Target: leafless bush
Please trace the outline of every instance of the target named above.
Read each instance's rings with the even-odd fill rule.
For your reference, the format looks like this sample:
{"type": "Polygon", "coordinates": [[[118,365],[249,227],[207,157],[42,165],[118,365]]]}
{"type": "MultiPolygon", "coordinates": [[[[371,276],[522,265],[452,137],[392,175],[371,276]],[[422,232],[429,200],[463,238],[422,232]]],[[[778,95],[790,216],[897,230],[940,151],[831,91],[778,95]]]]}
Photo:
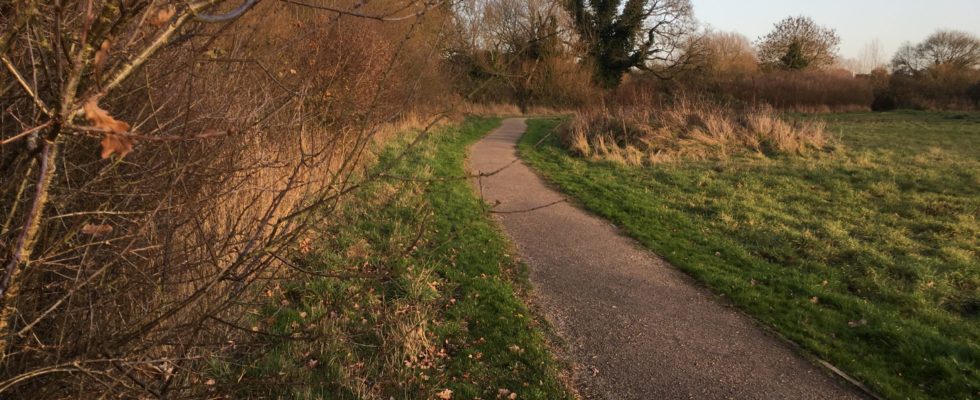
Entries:
{"type": "Polygon", "coordinates": [[[251,311],[265,302],[258,294],[295,270],[285,263],[310,225],[329,219],[332,208],[367,177],[357,175],[369,145],[384,127],[404,121],[431,122],[418,116],[438,89],[428,89],[430,97],[420,100],[421,79],[434,74],[427,64],[440,39],[440,19],[418,17],[438,9],[439,2],[396,1],[375,5],[352,1],[329,2],[166,2],[136,0],[126,1],[15,2],[0,7],[0,50],[4,73],[0,78],[3,128],[0,251],[3,255],[0,285],[0,397],[64,398],[102,392],[111,397],[201,397],[223,391],[207,378],[209,365],[242,352],[261,352],[268,340],[307,340],[316,332],[301,332],[282,338],[269,332],[251,311]]]}
{"type": "Polygon", "coordinates": [[[682,160],[724,159],[739,154],[773,155],[778,154],[802,155],[826,148],[831,143],[820,122],[788,122],[782,119],[771,108],[765,107],[741,110],[707,101],[683,98],[667,106],[633,104],[609,107],[599,106],[583,109],[562,128],[563,137],[569,148],[580,155],[630,165],[654,164],[682,160]]]}
{"type": "Polygon", "coordinates": [[[865,80],[856,78],[846,71],[774,71],[740,78],[720,85],[722,93],[729,93],[733,97],[747,103],[767,104],[780,110],[808,112],[868,111],[873,101],[873,92],[871,84],[865,80]]]}
{"type": "Polygon", "coordinates": [[[572,39],[569,17],[559,8],[560,3],[548,0],[468,0],[455,3],[456,15],[454,26],[456,33],[447,58],[447,72],[461,96],[472,102],[486,104],[508,102],[516,104],[525,112],[534,107],[568,108],[587,103],[598,92],[591,82],[591,73],[582,65],[571,43],[572,39]]]}
{"type": "Polygon", "coordinates": [[[914,75],[896,73],[889,76],[885,74],[882,78],[885,82],[876,88],[874,109],[887,110],[901,108],[925,110],[976,110],[980,108],[980,70],[956,68],[949,65],[939,65],[914,75]]]}

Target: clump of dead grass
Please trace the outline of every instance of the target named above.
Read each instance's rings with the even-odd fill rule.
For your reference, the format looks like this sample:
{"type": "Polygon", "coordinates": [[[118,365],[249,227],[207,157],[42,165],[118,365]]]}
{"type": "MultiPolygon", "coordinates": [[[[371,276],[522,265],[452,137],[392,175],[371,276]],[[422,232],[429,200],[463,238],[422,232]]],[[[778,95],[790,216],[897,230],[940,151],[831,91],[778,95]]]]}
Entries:
{"type": "Polygon", "coordinates": [[[831,138],[825,131],[825,123],[818,121],[790,121],[780,117],[771,107],[760,107],[743,110],[707,101],[680,99],[671,105],[657,108],[644,105],[613,106],[597,105],[582,109],[562,128],[562,135],[568,148],[579,155],[629,165],[653,164],[684,160],[719,160],[745,154],[763,156],[790,155],[803,156],[827,149],[833,145],[831,138]]]}

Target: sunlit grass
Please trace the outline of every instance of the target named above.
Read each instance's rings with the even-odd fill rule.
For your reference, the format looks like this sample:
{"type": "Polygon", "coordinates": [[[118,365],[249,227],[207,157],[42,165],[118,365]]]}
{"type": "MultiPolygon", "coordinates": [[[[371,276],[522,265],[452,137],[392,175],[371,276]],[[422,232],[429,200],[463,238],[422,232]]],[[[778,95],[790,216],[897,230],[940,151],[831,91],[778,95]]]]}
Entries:
{"type": "Polygon", "coordinates": [[[454,399],[495,398],[501,393],[515,393],[522,399],[561,399],[569,397],[559,376],[562,370],[547,348],[542,328],[518,296],[525,282],[523,267],[509,256],[508,246],[464,177],[464,160],[468,146],[500,124],[497,118],[470,118],[461,124],[439,129],[402,158],[398,157],[413,135],[405,135],[379,154],[376,167],[395,166],[386,173],[394,178],[378,180],[357,192],[354,198],[341,204],[336,219],[317,232],[308,252],[297,261],[321,274],[334,274],[344,278],[300,275],[296,280],[270,293],[270,302],[259,312],[255,322],[284,337],[299,335],[293,340],[273,337],[273,350],[257,359],[249,359],[243,372],[225,374],[228,380],[254,372],[279,374],[288,385],[273,386],[249,385],[243,396],[319,399],[432,399],[450,389],[454,399]]]}
{"type": "Polygon", "coordinates": [[[552,135],[535,147],[558,123],[554,120],[531,120],[529,133],[520,144],[523,158],[591,210],[611,220],[648,247],[819,357],[826,359],[890,398],[966,399],[980,396],[980,268],[977,253],[980,241],[980,114],[870,113],[823,116],[829,133],[839,136],[844,149],[811,157],[733,158],[723,162],[686,162],[644,167],[632,167],[572,157],[552,135]]]}

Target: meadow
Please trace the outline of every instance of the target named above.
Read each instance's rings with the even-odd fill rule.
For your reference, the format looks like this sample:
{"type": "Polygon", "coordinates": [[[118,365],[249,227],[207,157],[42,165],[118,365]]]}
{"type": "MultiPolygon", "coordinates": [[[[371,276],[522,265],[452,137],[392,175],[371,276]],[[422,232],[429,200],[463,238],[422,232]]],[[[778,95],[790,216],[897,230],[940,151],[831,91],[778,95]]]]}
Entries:
{"type": "Polygon", "coordinates": [[[574,156],[563,144],[556,129],[562,119],[533,119],[519,149],[525,161],[589,210],[613,222],[635,239],[812,355],[826,360],[887,398],[973,399],[980,391],[980,232],[980,114],[910,112],[831,114],[821,116],[789,115],[789,119],[820,119],[836,143],[833,150],[804,156],[747,154],[716,161],[679,161],[639,166],[574,156]]]}

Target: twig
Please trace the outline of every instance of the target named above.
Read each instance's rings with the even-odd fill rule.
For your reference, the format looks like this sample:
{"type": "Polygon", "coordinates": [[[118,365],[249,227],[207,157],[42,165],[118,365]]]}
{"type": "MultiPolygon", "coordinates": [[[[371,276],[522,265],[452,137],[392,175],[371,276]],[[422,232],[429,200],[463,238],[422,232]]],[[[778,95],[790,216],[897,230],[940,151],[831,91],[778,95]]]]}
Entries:
{"type": "Polygon", "coordinates": [[[525,213],[534,211],[550,207],[558,204],[567,202],[567,199],[562,199],[547,204],[531,208],[521,210],[505,211],[499,211],[491,210],[488,212],[495,214],[510,214],[525,213]]]}
{"type": "Polygon", "coordinates": [[[339,8],[327,6],[310,4],[301,2],[294,0],[280,0],[280,1],[309,8],[318,9],[333,12],[342,15],[387,22],[392,22],[406,20],[412,18],[420,17],[428,11],[444,3],[446,1],[440,1],[428,6],[424,9],[412,14],[396,17],[371,15],[345,10],[339,8]]]}
{"type": "Polygon", "coordinates": [[[225,14],[217,15],[210,15],[198,13],[194,15],[195,20],[202,22],[213,23],[226,22],[238,18],[258,3],[259,0],[245,0],[241,5],[225,14]]]}
{"type": "Polygon", "coordinates": [[[37,131],[45,128],[51,125],[53,122],[51,119],[43,124],[36,126],[18,134],[11,137],[3,140],[0,145],[6,145],[29,135],[37,131]]]}
{"type": "Polygon", "coordinates": [[[180,15],[141,52],[116,71],[101,92],[107,93],[118,86],[145,63],[153,55],[168,42],[173,35],[180,30],[181,27],[195,17],[197,13],[207,7],[211,6],[213,2],[209,0],[205,0],[190,4],[186,12],[180,15]]]}
{"type": "Polygon", "coordinates": [[[265,253],[275,258],[288,267],[304,274],[327,278],[349,279],[354,278],[383,278],[388,276],[388,274],[331,274],[314,271],[300,267],[278,255],[272,252],[267,252],[265,253]]]}
{"type": "Polygon", "coordinates": [[[11,62],[5,55],[0,55],[0,60],[12,74],[22,87],[32,99],[40,110],[49,117],[53,116],[53,115],[46,105],[38,96],[11,62]]]}

